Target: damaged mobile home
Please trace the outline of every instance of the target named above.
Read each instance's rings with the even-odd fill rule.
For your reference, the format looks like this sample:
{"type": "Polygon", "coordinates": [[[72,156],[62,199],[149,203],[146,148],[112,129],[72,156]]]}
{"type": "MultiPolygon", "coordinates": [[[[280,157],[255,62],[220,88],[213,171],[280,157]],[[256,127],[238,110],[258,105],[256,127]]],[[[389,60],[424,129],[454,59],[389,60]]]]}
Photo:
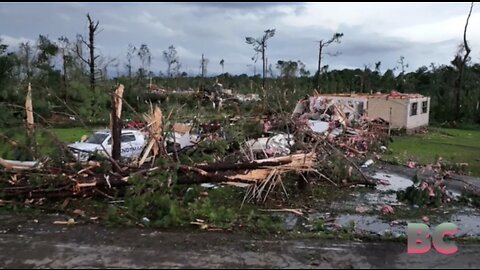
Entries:
{"type": "MultiPolygon", "coordinates": [[[[308,113],[308,118],[312,120],[317,120],[330,121],[329,116],[337,117],[344,125],[348,122],[361,121],[367,119],[382,119],[389,123],[389,129],[405,130],[409,132],[421,127],[428,126],[429,122],[430,98],[419,94],[410,94],[393,91],[389,93],[359,94],[319,94],[299,101],[293,113],[297,115],[308,113]],[[338,112],[331,111],[331,104],[335,104],[338,112]]],[[[317,122],[316,125],[322,125],[317,122]]]]}

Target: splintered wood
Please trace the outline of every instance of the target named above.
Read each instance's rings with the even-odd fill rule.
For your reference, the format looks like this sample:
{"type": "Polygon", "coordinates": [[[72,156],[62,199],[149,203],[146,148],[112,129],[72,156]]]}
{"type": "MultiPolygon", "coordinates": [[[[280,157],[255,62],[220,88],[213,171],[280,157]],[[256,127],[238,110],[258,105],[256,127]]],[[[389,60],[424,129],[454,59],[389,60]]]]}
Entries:
{"type": "MultiPolygon", "coordinates": [[[[115,90],[113,97],[112,98],[112,106],[115,106],[112,109],[113,114],[119,118],[121,117],[122,105],[122,101],[124,89],[124,87],[125,86],[121,85],[115,90]]],[[[112,116],[112,114],[110,114],[110,120],[109,129],[112,130],[113,128],[113,124],[114,120],[112,116]]]]}
{"type": "Polygon", "coordinates": [[[292,171],[298,172],[302,172],[315,171],[313,167],[315,163],[315,158],[316,156],[314,152],[310,153],[295,154],[288,156],[256,160],[256,163],[260,165],[263,163],[272,162],[289,162],[284,164],[273,166],[267,166],[264,168],[249,170],[233,175],[227,176],[225,177],[232,179],[240,179],[250,181],[254,183],[260,182],[267,179],[274,169],[279,174],[283,174],[292,171]]]}
{"type": "Polygon", "coordinates": [[[152,151],[154,156],[158,155],[160,150],[160,143],[162,140],[162,129],[163,123],[162,116],[163,118],[162,112],[158,106],[153,109],[152,104],[150,107],[150,114],[144,114],[144,120],[148,123],[147,127],[150,135],[150,139],[148,144],[144,151],[143,155],[138,164],[138,166],[142,166],[145,161],[152,151]]]}
{"type": "Polygon", "coordinates": [[[32,92],[31,85],[29,82],[27,93],[25,105],[27,120],[27,130],[31,133],[34,127],[33,107],[32,102],[32,92]]]}
{"type": "MultiPolygon", "coordinates": [[[[112,138],[112,149],[111,151],[112,163],[116,163],[116,161],[120,159],[121,155],[121,132],[122,128],[121,125],[122,103],[123,94],[124,90],[124,87],[121,83],[112,96],[112,108],[110,126],[112,138]]],[[[118,166],[114,166],[116,171],[121,171],[118,166]]]]}

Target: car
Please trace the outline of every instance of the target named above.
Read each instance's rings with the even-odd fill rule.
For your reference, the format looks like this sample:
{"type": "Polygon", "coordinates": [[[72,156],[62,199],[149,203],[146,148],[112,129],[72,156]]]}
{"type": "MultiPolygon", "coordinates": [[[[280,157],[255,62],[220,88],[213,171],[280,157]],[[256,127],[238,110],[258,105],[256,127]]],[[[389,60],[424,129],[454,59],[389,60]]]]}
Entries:
{"type": "MultiPolygon", "coordinates": [[[[93,159],[96,154],[102,155],[104,156],[111,155],[112,147],[112,138],[110,130],[102,130],[92,133],[84,142],[78,142],[67,145],[77,161],[87,161],[93,159]]],[[[131,129],[123,129],[121,133],[121,158],[131,159],[139,157],[142,153],[147,141],[146,135],[139,130],[131,129]]]]}

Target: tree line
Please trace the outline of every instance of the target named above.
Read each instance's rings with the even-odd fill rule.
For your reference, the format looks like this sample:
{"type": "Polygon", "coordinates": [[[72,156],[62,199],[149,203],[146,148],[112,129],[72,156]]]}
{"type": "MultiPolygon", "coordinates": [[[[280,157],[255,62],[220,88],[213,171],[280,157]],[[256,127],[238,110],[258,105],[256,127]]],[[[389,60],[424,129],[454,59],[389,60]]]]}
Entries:
{"type": "MultiPolygon", "coordinates": [[[[98,54],[96,44],[101,24],[87,13],[88,35],[78,35],[72,40],[63,36],[54,41],[41,34],[35,42],[21,42],[17,48],[10,48],[0,40],[0,103],[4,109],[0,117],[0,126],[18,125],[23,119],[23,111],[18,108],[24,104],[28,82],[32,84],[35,113],[43,117],[48,118],[56,114],[68,116],[76,115],[85,119],[99,119],[108,117],[111,89],[120,82],[126,86],[125,99],[136,109],[142,112],[144,105],[140,98],[154,85],[170,90],[201,89],[218,81],[228,88],[245,93],[260,93],[263,98],[276,104],[283,110],[291,110],[299,98],[313,94],[314,90],[324,93],[341,93],[346,92],[365,93],[397,91],[408,93],[420,93],[431,97],[431,121],[436,123],[463,124],[480,124],[480,63],[474,61],[471,56],[472,49],[469,45],[467,37],[468,24],[473,7],[472,3],[466,22],[463,35],[463,41],[449,64],[439,65],[435,63],[429,63],[411,72],[405,72],[408,65],[407,60],[401,55],[396,68],[383,69],[380,61],[355,69],[330,70],[324,59],[327,47],[341,41],[344,33],[334,33],[331,38],[318,41],[318,68],[315,74],[310,74],[301,60],[284,59],[268,64],[268,42],[273,42],[276,30],[268,28],[260,38],[246,37],[245,43],[252,46],[254,51],[253,62],[262,61],[262,73],[232,75],[225,71],[225,64],[229,59],[222,59],[218,64],[222,69],[222,74],[214,77],[207,75],[209,60],[202,53],[198,74],[187,74],[182,68],[180,56],[173,44],[165,49],[160,57],[166,64],[165,73],[152,71],[151,64],[153,56],[147,44],[128,45],[122,67],[119,59],[111,59],[98,54]],[[111,77],[112,69],[117,71],[117,76],[111,77]],[[274,69],[279,76],[274,76],[274,69]],[[135,69],[134,62],[138,63],[135,69]]],[[[340,53],[327,54],[334,56],[340,53]]]]}

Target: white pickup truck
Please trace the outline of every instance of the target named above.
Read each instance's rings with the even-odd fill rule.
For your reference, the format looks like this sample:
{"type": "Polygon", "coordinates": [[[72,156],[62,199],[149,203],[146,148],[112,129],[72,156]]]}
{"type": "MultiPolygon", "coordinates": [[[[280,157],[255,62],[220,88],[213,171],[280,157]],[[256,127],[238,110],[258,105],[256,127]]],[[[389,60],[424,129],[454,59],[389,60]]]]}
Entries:
{"type": "MultiPolygon", "coordinates": [[[[88,161],[94,154],[107,155],[111,155],[112,147],[112,138],[110,130],[101,130],[93,133],[86,141],[69,144],[68,147],[78,161],[88,161]]],[[[121,133],[121,157],[126,158],[134,158],[140,156],[147,142],[146,136],[141,131],[133,129],[123,129],[121,133]]]]}

